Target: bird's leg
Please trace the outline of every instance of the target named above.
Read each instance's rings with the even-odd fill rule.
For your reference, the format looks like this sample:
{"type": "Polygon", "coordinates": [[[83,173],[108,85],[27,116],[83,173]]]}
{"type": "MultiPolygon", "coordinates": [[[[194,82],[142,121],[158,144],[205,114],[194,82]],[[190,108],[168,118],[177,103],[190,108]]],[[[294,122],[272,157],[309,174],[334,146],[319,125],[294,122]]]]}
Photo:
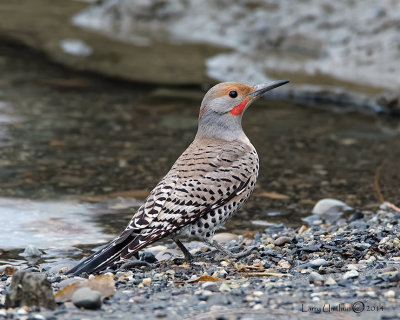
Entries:
{"type": "Polygon", "coordinates": [[[182,252],[184,255],[186,260],[191,261],[189,260],[193,260],[193,256],[192,255],[182,243],[179,239],[175,238],[173,238],[173,240],[182,252]]]}
{"type": "Polygon", "coordinates": [[[240,258],[248,255],[252,251],[257,248],[253,246],[238,253],[233,253],[228,250],[224,248],[215,240],[211,240],[211,241],[207,242],[214,247],[220,252],[224,254],[226,256],[234,258],[240,258]]]}

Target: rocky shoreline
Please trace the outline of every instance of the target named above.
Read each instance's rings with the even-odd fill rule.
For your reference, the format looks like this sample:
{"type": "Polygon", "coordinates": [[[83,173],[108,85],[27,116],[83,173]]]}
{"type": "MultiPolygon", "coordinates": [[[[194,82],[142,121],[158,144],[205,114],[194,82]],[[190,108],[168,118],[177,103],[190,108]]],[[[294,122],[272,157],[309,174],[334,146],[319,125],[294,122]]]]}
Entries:
{"type": "MultiPolygon", "coordinates": [[[[400,294],[399,247],[400,228],[398,224],[400,212],[383,205],[378,211],[357,211],[345,219],[341,218],[330,224],[325,224],[322,219],[312,219],[309,226],[305,225],[294,229],[280,225],[268,228],[250,238],[239,238],[225,243],[234,253],[249,246],[257,247],[249,256],[239,259],[227,259],[201,245],[197,245],[192,251],[197,258],[189,264],[178,257],[179,251],[170,248],[156,255],[160,262],[150,250],[141,255],[143,261],[125,265],[126,269],[116,271],[108,270],[104,272],[108,280],[97,285],[92,303],[87,301],[82,302],[76,296],[70,297],[77,290],[76,283],[89,292],[98,276],[88,280],[78,277],[72,278],[46,272],[54,292],[59,292],[56,296],[57,306],[53,311],[37,307],[26,307],[4,308],[6,294],[9,290],[12,276],[6,275],[6,267],[1,268],[2,275],[0,285],[0,318],[13,319],[115,319],[134,315],[138,319],[164,318],[169,319],[319,319],[322,315],[328,319],[342,317],[349,319],[371,319],[399,319],[398,298],[400,294]],[[99,303],[98,291],[103,296],[111,296],[99,303]]],[[[37,266],[29,269],[38,272],[41,268],[37,266]]],[[[82,299],[89,299],[90,294],[85,294],[82,299]]]]}

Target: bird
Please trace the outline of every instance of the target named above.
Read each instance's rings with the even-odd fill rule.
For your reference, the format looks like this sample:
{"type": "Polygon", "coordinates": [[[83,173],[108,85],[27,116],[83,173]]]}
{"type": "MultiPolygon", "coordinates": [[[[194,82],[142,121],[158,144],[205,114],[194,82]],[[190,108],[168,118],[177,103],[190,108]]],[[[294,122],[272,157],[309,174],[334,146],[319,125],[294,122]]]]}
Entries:
{"type": "Polygon", "coordinates": [[[193,237],[211,245],[225,256],[241,257],[248,252],[233,254],[213,239],[214,232],[223,226],[227,219],[240,209],[253,191],[258,176],[259,160],[256,150],[242,129],[242,116],[249,106],[268,91],[286,84],[289,80],[280,80],[253,86],[235,82],[223,82],[212,87],[205,95],[201,103],[198,119],[198,130],[193,141],[175,162],[169,171],[149,194],[144,203],[135,213],[125,229],[119,236],[68,271],[66,274],[78,275],[82,273],[97,273],[108,268],[114,268],[134,256],[138,258],[138,251],[163,238],[172,238],[188,261],[194,258],[182,243],[179,238],[193,237]]]}

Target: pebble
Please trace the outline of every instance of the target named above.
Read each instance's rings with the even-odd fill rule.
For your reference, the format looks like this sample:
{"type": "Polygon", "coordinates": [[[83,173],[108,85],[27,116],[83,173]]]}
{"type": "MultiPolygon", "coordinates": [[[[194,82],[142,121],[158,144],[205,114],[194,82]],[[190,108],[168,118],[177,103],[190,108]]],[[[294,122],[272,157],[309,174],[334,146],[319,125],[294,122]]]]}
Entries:
{"type": "Polygon", "coordinates": [[[231,291],[231,289],[226,283],[222,283],[219,288],[219,291],[223,292],[227,292],[231,291]]]}
{"type": "Polygon", "coordinates": [[[317,268],[322,266],[326,266],[330,264],[331,263],[325,260],[326,259],[319,258],[317,259],[312,260],[309,262],[310,266],[314,267],[318,267],[317,268]]]}
{"type": "Polygon", "coordinates": [[[146,251],[144,252],[140,255],[140,260],[148,263],[154,263],[158,261],[152,252],[146,251]]]}
{"type": "Polygon", "coordinates": [[[231,303],[229,299],[226,295],[214,294],[215,295],[211,295],[208,299],[207,302],[212,305],[227,305],[231,304],[231,303]]]}
{"type": "Polygon", "coordinates": [[[95,310],[100,308],[102,304],[101,296],[100,292],[91,289],[87,287],[77,289],[72,296],[72,301],[76,307],[80,308],[89,309],[95,310]]]}
{"type": "Polygon", "coordinates": [[[353,269],[353,270],[348,271],[343,275],[343,279],[345,280],[350,278],[354,278],[359,276],[359,272],[358,271],[353,269]]]}
{"type": "Polygon", "coordinates": [[[218,233],[213,236],[213,240],[216,240],[218,242],[226,242],[230,241],[235,240],[238,238],[238,235],[230,233],[223,232],[219,232],[221,233],[218,233]]]}
{"type": "Polygon", "coordinates": [[[207,282],[202,283],[201,287],[205,290],[210,290],[208,291],[216,292],[220,291],[219,287],[216,282],[211,282],[207,281],[207,282]]]}
{"type": "Polygon", "coordinates": [[[323,217],[324,219],[329,218],[337,218],[344,212],[353,209],[343,202],[335,199],[326,198],[318,201],[312,210],[312,213],[319,216],[323,217]]]}
{"type": "Polygon", "coordinates": [[[385,292],[384,295],[386,298],[393,298],[397,295],[396,294],[394,290],[389,290],[385,292]]]}
{"type": "Polygon", "coordinates": [[[318,273],[314,271],[312,271],[309,276],[309,282],[311,283],[322,284],[324,278],[323,277],[323,276],[318,273]]]}
{"type": "MultiPolygon", "coordinates": [[[[180,263],[172,260],[132,271],[111,271],[116,282],[117,292],[104,302],[104,310],[118,310],[117,315],[127,312],[149,312],[144,317],[155,318],[171,317],[172,313],[177,317],[187,318],[202,312],[219,311],[219,318],[227,317],[222,310],[229,310],[233,306],[250,310],[261,310],[265,308],[298,308],[299,298],[317,304],[334,299],[353,301],[367,298],[375,304],[385,304],[385,310],[391,315],[396,301],[397,285],[400,281],[398,249],[399,244],[396,240],[400,234],[400,226],[393,222],[400,219],[400,214],[377,213],[377,218],[371,222],[371,213],[365,212],[363,216],[350,223],[343,219],[332,225],[311,225],[300,232],[287,227],[268,233],[262,233],[250,243],[260,249],[243,258],[232,260],[227,258],[221,261],[212,256],[200,257],[191,263],[180,263]],[[209,275],[228,280],[223,282],[195,282],[203,275],[209,275]],[[190,299],[194,293],[197,299],[190,299]],[[388,303],[392,309],[386,309],[388,303]],[[357,277],[356,281],[350,280],[357,277]]],[[[57,276],[51,284],[58,289],[82,278],[72,278],[62,281],[66,276],[57,276]]],[[[3,275],[0,279],[0,305],[2,302],[2,294],[12,277],[3,275]]],[[[238,246],[241,240],[230,240],[228,247],[232,249],[238,246]]],[[[56,312],[65,313],[69,302],[65,302],[65,307],[57,307],[56,312]]],[[[17,308],[10,312],[18,319],[17,308]]],[[[200,244],[194,249],[200,254],[200,244]]],[[[138,261],[144,265],[150,266],[148,262],[138,261]]],[[[32,312],[28,311],[27,317],[32,318],[32,312]]]]}
{"type": "Polygon", "coordinates": [[[146,278],[142,280],[141,285],[151,285],[152,283],[152,279],[150,278],[146,278]]]}
{"type": "Polygon", "coordinates": [[[332,277],[328,277],[324,283],[326,285],[336,285],[337,283],[332,277]]]}
{"type": "Polygon", "coordinates": [[[288,269],[292,266],[291,265],[287,260],[282,259],[278,262],[278,266],[284,269],[288,269]]]}
{"type": "Polygon", "coordinates": [[[274,241],[274,245],[278,246],[282,246],[286,244],[286,243],[290,243],[291,242],[291,238],[287,236],[282,236],[278,238],[274,241]]]}

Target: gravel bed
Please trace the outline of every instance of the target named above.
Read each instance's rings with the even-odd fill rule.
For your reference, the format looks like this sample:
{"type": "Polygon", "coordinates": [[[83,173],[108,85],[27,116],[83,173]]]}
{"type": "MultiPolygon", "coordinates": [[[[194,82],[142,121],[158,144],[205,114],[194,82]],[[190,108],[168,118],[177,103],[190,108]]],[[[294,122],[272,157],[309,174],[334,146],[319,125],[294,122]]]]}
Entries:
{"type": "MultiPolygon", "coordinates": [[[[257,247],[249,256],[239,259],[227,259],[201,245],[194,250],[196,259],[190,264],[175,256],[166,261],[156,262],[151,251],[141,256],[146,263],[133,264],[134,268],[127,270],[105,270],[114,281],[116,291],[111,297],[103,299],[99,305],[99,293],[81,290],[69,301],[61,303],[53,310],[36,307],[4,308],[6,294],[9,289],[12,276],[2,275],[0,283],[0,319],[117,319],[131,317],[138,319],[292,319],[321,319],[321,312],[325,318],[368,319],[400,319],[398,300],[400,293],[399,249],[400,243],[399,212],[387,209],[376,212],[363,211],[355,213],[347,219],[340,219],[329,225],[316,220],[310,225],[293,229],[281,224],[254,235],[253,239],[240,237],[225,244],[235,253],[250,245],[257,247]],[[90,305],[90,296],[95,300],[90,305]],[[81,295],[85,301],[79,301],[81,295]]],[[[54,292],[75,281],[82,280],[76,277],[72,279],[62,275],[47,273],[54,292]]],[[[39,269],[31,267],[32,272],[39,269]]],[[[5,274],[4,266],[0,271],[5,274]]]]}

